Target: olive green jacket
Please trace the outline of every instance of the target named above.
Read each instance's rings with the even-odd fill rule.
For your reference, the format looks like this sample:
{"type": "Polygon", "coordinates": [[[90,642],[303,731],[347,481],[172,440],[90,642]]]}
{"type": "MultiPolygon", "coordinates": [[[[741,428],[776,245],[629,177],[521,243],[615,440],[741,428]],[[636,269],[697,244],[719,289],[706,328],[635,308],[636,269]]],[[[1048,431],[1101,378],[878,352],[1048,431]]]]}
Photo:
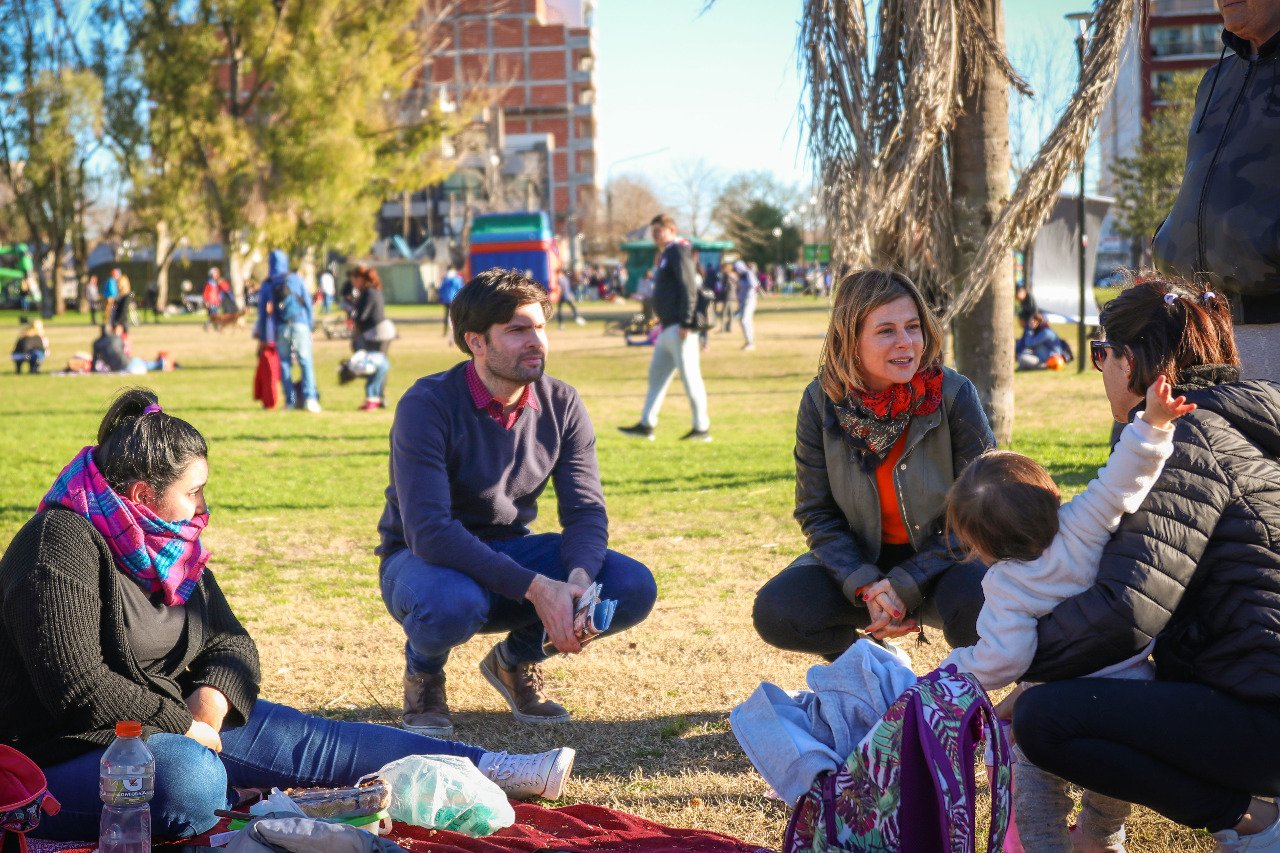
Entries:
{"type": "Polygon", "coordinates": [[[875,565],[880,553],[882,536],[879,492],[874,474],[865,471],[837,419],[835,409],[816,378],[806,389],[798,411],[795,457],[797,471],[795,515],[807,539],[811,554],[831,575],[850,601],[858,602],[854,591],[887,576],[909,611],[917,609],[933,580],[960,558],[943,536],[947,490],[970,461],[996,444],[974,385],[961,374],[943,367],[943,403],[934,413],[913,418],[908,427],[906,446],[893,473],[898,502],[915,556],[886,573],[875,565]]]}

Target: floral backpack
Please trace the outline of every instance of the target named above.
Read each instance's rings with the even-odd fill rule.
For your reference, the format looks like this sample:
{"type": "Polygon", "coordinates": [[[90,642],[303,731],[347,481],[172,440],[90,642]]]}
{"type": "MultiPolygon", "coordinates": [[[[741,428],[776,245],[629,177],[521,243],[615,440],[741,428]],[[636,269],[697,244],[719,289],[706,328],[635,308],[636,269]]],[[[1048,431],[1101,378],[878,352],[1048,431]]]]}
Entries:
{"type": "Polygon", "coordinates": [[[784,836],[782,853],[830,853],[834,851],[859,851],[863,853],[934,853],[975,853],[976,843],[975,751],[984,735],[993,751],[995,771],[987,851],[995,853],[1001,849],[1011,810],[1009,747],[988,697],[973,677],[949,667],[927,674],[899,697],[841,767],[819,776],[797,804],[784,836]]]}

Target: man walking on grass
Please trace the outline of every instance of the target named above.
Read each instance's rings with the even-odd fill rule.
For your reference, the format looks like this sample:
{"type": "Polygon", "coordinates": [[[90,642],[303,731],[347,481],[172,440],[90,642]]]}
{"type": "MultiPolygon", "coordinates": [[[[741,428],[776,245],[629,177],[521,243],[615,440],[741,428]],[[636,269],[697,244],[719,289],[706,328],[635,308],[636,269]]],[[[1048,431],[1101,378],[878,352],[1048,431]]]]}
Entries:
{"type": "Polygon", "coordinates": [[[506,633],[481,662],[481,672],[507,702],[517,720],[528,723],[567,722],[570,712],[545,694],[540,663],[550,655],[543,647],[543,632],[558,651],[572,655],[583,648],[573,630],[575,602],[593,581],[600,583],[602,597],[618,601],[608,634],[641,623],[656,601],[656,584],[647,567],[607,548],[607,519],[597,466],[594,431],[582,401],[571,385],[544,375],[550,296],[539,284],[511,269],[482,272],[464,286],[450,308],[455,344],[470,357],[449,370],[420,379],[399,401],[391,434],[390,479],[380,528],[380,588],[385,605],[406,632],[403,727],[437,737],[449,737],[453,729],[446,695],[444,666],[452,649],[479,633],[506,633]],[[531,534],[529,528],[537,514],[537,497],[554,481],[562,533],[531,534]]]}
{"type": "Polygon", "coordinates": [[[681,439],[699,441],[711,441],[706,389],[700,371],[700,346],[696,313],[698,289],[695,264],[689,241],[678,238],[674,219],[670,215],[660,214],[651,221],[651,233],[659,253],[652,304],[662,329],[655,343],[649,371],[648,393],[640,421],[634,425],[618,428],[624,434],[653,440],[661,406],[674,374],[679,371],[692,411],[693,419],[692,428],[681,439]]]}

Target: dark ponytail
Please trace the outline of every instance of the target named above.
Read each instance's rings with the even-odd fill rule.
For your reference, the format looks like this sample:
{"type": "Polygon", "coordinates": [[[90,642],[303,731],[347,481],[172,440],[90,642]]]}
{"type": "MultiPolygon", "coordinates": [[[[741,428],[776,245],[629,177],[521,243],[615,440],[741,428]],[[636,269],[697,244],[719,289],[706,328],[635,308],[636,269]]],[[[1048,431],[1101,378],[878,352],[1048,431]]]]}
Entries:
{"type": "Polygon", "coordinates": [[[1205,285],[1172,277],[1150,276],[1136,279],[1102,309],[1099,319],[1108,341],[1128,349],[1135,361],[1128,389],[1141,397],[1157,376],[1164,374],[1173,385],[1179,384],[1179,371],[1203,365],[1222,365],[1239,366],[1230,308],[1226,296],[1208,289],[1205,285]]]}
{"type": "Polygon", "coordinates": [[[98,432],[98,445],[94,452],[95,462],[110,486],[118,493],[124,493],[132,482],[142,481],[158,493],[162,493],[180,477],[192,460],[207,457],[207,445],[199,431],[185,421],[158,410],[159,401],[154,392],[143,388],[131,388],[124,391],[117,397],[105,415],[98,432]],[[148,413],[147,407],[157,407],[148,413]]]}

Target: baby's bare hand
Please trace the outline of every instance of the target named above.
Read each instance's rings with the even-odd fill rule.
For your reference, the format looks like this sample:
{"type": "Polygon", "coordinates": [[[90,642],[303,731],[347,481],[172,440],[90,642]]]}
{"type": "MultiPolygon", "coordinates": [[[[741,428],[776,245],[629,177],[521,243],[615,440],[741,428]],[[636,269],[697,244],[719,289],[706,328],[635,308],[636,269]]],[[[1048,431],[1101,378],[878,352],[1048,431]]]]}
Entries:
{"type": "Polygon", "coordinates": [[[1167,428],[1172,421],[1196,409],[1196,404],[1187,402],[1185,396],[1172,397],[1172,388],[1165,375],[1161,374],[1147,389],[1144,419],[1149,425],[1159,428],[1167,428]]]}

